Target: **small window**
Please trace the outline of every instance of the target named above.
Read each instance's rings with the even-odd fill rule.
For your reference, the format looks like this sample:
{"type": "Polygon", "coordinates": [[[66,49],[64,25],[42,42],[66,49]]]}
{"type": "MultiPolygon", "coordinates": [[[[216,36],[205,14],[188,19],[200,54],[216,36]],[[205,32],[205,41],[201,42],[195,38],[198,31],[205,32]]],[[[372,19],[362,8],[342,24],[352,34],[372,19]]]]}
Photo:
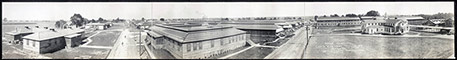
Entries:
{"type": "Polygon", "coordinates": [[[221,46],[225,44],[223,42],[225,39],[224,38],[220,40],[220,44],[221,46]]]}
{"type": "Polygon", "coordinates": [[[199,42],[199,48],[200,50],[204,47],[203,46],[202,42],[199,42]]]}
{"type": "Polygon", "coordinates": [[[191,43],[185,45],[187,45],[187,51],[190,52],[192,48],[191,47],[191,43]]]}
{"type": "Polygon", "coordinates": [[[193,47],[194,52],[196,49],[197,51],[198,45],[198,43],[192,43],[193,47]]]}
{"type": "Polygon", "coordinates": [[[29,45],[29,40],[25,40],[26,45],[29,45]]]}
{"type": "Polygon", "coordinates": [[[212,40],[210,41],[211,45],[211,48],[214,47],[214,40],[212,40]]]}
{"type": "Polygon", "coordinates": [[[33,47],[35,47],[35,44],[32,40],[31,42],[33,47]]]}

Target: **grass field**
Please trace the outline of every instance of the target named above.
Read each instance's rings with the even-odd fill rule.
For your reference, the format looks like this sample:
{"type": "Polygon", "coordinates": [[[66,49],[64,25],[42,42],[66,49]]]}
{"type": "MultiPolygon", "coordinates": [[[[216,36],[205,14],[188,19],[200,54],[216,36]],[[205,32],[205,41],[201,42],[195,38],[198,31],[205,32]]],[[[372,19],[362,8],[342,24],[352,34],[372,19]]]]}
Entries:
{"type": "Polygon", "coordinates": [[[452,39],[435,38],[429,37],[386,37],[364,36],[352,36],[330,35],[328,36],[313,36],[310,41],[307,49],[305,54],[306,58],[446,58],[454,53],[454,40],[452,39]]]}
{"type": "Polygon", "coordinates": [[[272,51],[276,49],[271,48],[259,47],[255,47],[250,49],[249,49],[243,52],[241,52],[241,53],[228,58],[229,59],[262,59],[272,52],[272,51]]]}
{"type": "Polygon", "coordinates": [[[79,59],[105,59],[108,54],[109,50],[110,49],[101,49],[91,48],[79,47],[75,47],[77,48],[70,49],[66,49],[62,50],[49,54],[43,54],[44,56],[48,56],[53,58],[54,59],[76,59],[74,58],[79,59]]]}
{"type": "Polygon", "coordinates": [[[92,42],[87,45],[98,46],[114,46],[115,41],[116,41],[119,36],[119,34],[122,32],[118,31],[103,31],[105,32],[100,32],[100,33],[90,38],[91,40],[92,38],[92,42]]]}

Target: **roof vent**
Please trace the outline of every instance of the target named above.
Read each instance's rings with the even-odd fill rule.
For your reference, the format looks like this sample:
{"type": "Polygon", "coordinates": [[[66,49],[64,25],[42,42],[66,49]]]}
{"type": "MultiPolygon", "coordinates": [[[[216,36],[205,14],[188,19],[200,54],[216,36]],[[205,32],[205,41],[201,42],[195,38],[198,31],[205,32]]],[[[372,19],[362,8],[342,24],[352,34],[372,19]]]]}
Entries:
{"type": "Polygon", "coordinates": [[[55,29],[50,29],[51,31],[56,32],[55,29]]]}
{"type": "Polygon", "coordinates": [[[25,28],[30,29],[28,26],[25,26],[25,28]]]}

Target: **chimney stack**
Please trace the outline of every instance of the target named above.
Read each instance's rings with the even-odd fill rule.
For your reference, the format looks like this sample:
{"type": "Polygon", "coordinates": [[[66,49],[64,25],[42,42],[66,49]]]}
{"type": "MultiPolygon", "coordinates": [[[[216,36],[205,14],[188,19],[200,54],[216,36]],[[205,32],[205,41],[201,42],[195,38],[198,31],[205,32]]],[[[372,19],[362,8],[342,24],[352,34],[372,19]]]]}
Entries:
{"type": "Polygon", "coordinates": [[[37,28],[39,28],[39,26],[34,26],[37,28]]]}
{"type": "Polygon", "coordinates": [[[48,27],[43,27],[46,29],[48,29],[48,27]]]}

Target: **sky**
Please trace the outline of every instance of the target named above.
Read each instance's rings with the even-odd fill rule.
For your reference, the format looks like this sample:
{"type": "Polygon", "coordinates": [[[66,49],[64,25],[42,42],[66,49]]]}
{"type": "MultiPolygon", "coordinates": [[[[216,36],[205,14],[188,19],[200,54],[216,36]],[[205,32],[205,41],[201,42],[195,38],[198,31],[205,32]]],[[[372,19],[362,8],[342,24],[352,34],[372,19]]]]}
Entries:
{"type": "Polygon", "coordinates": [[[144,18],[148,19],[153,18],[181,18],[224,17],[266,17],[279,16],[277,17],[286,16],[306,16],[323,15],[336,14],[341,15],[350,13],[359,14],[364,14],[371,10],[377,10],[382,16],[386,13],[389,15],[399,14],[403,15],[414,14],[434,14],[440,12],[454,13],[454,2],[191,2],[142,2],[2,2],[2,18],[6,18],[9,20],[61,20],[59,19],[68,20],[76,13],[80,14],[84,17],[90,19],[97,19],[100,17],[107,19],[113,19],[117,18],[126,19],[139,19],[144,18]]]}

